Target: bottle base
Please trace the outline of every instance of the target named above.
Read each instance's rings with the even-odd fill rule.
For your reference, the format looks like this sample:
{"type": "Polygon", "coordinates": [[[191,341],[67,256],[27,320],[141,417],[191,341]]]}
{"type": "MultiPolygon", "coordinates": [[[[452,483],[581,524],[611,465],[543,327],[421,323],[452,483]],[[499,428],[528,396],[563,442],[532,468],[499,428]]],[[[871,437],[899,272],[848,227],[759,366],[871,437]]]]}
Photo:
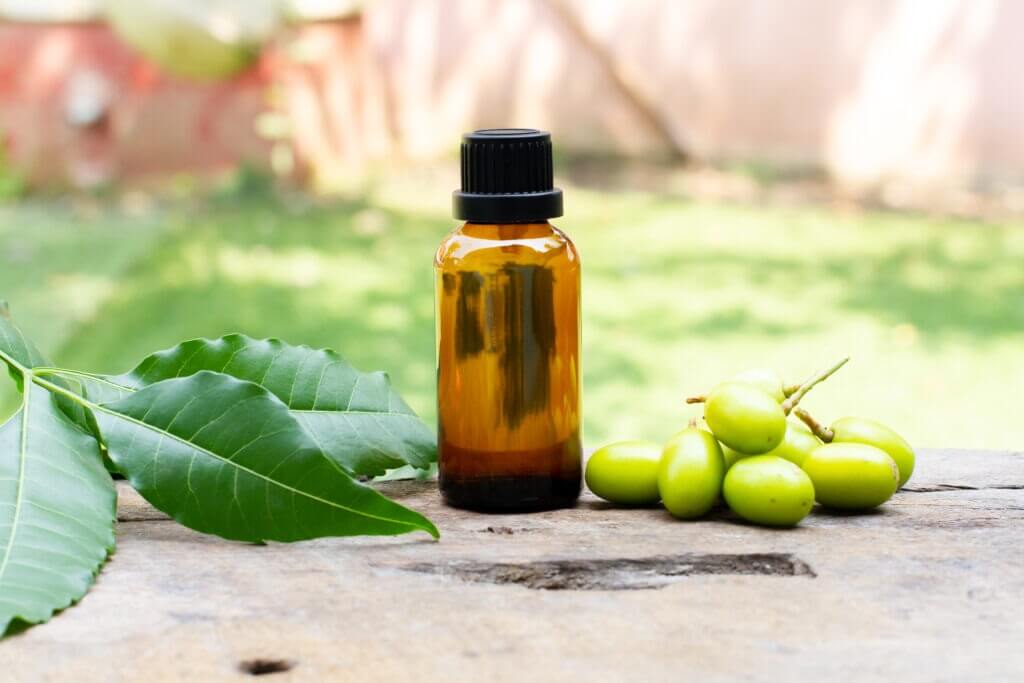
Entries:
{"type": "Polygon", "coordinates": [[[501,513],[530,512],[572,507],[576,504],[581,490],[580,478],[565,479],[546,477],[491,477],[452,481],[442,477],[440,488],[445,503],[449,506],[478,512],[501,513]]]}

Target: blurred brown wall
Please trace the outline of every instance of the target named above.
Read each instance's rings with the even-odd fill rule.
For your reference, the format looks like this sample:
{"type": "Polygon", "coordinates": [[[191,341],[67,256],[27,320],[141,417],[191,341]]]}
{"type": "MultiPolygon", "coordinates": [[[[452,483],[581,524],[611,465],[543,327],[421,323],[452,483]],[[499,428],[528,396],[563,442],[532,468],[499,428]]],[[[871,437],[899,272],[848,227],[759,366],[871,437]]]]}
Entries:
{"type": "Polygon", "coordinates": [[[36,185],[96,186],[118,179],[184,171],[199,172],[224,168],[245,161],[264,163],[269,145],[254,130],[253,119],[266,108],[263,95],[271,76],[262,63],[232,81],[206,86],[168,77],[118,40],[105,23],[94,22],[65,24],[0,23],[0,137],[7,159],[36,185]]]}
{"type": "Polygon", "coordinates": [[[450,149],[460,130],[481,126],[529,125],[550,128],[564,145],[583,150],[659,155],[678,150],[701,158],[754,160],[825,167],[846,184],[863,185],[898,178],[927,183],[956,183],[1021,178],[1024,167],[1024,89],[1019,71],[1024,61],[1024,3],[1014,0],[494,0],[382,0],[368,6],[365,33],[388,88],[390,133],[400,151],[423,157],[450,149]]]}
{"type": "Polygon", "coordinates": [[[114,178],[171,170],[205,170],[248,160],[266,163],[273,145],[256,134],[258,117],[269,108],[285,112],[296,157],[321,185],[362,170],[368,161],[418,159],[453,153],[462,130],[491,126],[532,126],[552,129],[562,150],[656,157],[677,156],[821,167],[847,186],[872,187],[893,180],[933,185],[1015,182],[1024,178],[1024,139],[1017,123],[1024,118],[1024,89],[1017,71],[1024,62],[1024,1],[1003,0],[376,0],[357,18],[293,26],[253,69],[230,82],[209,86],[173,80],[143,62],[101,24],[59,26],[0,24],[0,131],[6,134],[11,157],[41,182],[105,172],[114,178]],[[69,123],[70,102],[90,86],[93,71],[108,85],[108,111],[94,124],[69,123]]]}

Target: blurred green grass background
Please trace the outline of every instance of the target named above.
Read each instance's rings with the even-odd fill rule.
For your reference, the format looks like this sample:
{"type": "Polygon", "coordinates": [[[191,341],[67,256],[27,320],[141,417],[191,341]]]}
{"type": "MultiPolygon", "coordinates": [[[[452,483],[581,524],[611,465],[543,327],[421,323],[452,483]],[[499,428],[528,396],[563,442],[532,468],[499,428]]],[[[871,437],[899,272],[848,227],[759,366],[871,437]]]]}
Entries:
{"type": "MultiPolygon", "coordinates": [[[[994,224],[883,212],[837,211],[824,206],[776,207],[716,203],[653,193],[602,192],[569,187],[566,217],[556,222],[577,241],[584,263],[584,440],[591,445],[619,437],[666,438],[700,410],[681,401],[735,371],[770,365],[794,381],[848,353],[854,360],[804,402],[822,420],[850,414],[880,417],[920,446],[1020,449],[1024,441],[1017,394],[1024,374],[1024,225],[994,224]]],[[[148,353],[192,337],[238,332],[337,349],[362,369],[387,369],[401,392],[429,423],[434,419],[432,254],[451,224],[444,201],[410,201],[401,187],[368,193],[362,201],[316,202],[299,198],[271,199],[259,193],[228,199],[128,208],[112,203],[26,202],[0,208],[0,297],[9,300],[15,319],[56,362],[68,367],[110,372],[126,370],[148,353]]],[[[11,387],[0,387],[0,412],[9,413],[17,403],[11,387]]]]}

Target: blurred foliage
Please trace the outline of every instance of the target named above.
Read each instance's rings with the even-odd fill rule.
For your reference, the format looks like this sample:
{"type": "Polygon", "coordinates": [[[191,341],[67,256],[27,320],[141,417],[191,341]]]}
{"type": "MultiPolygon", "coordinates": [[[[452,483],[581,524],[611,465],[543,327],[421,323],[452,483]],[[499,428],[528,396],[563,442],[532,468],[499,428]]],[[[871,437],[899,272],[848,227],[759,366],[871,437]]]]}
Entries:
{"type": "MultiPolygon", "coordinates": [[[[700,410],[682,403],[684,394],[700,392],[725,375],[751,367],[774,366],[795,380],[840,356],[851,353],[853,362],[806,400],[806,406],[825,421],[849,414],[883,417],[919,446],[1019,448],[1024,430],[1017,417],[1015,379],[1024,375],[1024,225],[995,225],[891,213],[836,212],[824,207],[780,208],[716,204],[653,194],[592,192],[574,188],[567,193],[567,217],[559,222],[579,244],[584,266],[584,439],[591,445],[617,437],[666,438],[700,410]]],[[[451,223],[444,214],[444,198],[425,209],[411,192],[376,193],[373,199],[326,204],[300,197],[275,198],[258,187],[208,202],[179,203],[129,215],[123,207],[79,208],[44,203],[0,209],[0,292],[29,333],[61,364],[101,371],[123,371],[149,352],[194,336],[214,336],[234,331],[335,348],[363,369],[388,369],[398,388],[428,421],[434,417],[432,254],[451,223]]]]}
{"type": "Polygon", "coordinates": [[[271,39],[282,23],[281,4],[278,0],[104,0],[104,18],[123,40],[169,73],[200,80],[210,81],[228,78],[242,71],[257,59],[260,47],[271,39]]]}
{"type": "Polygon", "coordinates": [[[0,131],[0,202],[10,201],[24,195],[27,189],[27,184],[24,175],[9,162],[7,150],[5,148],[3,135],[0,131]]]}
{"type": "Polygon", "coordinates": [[[214,200],[227,203],[252,201],[275,197],[278,190],[277,181],[272,174],[256,166],[249,164],[242,164],[214,187],[211,196],[214,200]]]}

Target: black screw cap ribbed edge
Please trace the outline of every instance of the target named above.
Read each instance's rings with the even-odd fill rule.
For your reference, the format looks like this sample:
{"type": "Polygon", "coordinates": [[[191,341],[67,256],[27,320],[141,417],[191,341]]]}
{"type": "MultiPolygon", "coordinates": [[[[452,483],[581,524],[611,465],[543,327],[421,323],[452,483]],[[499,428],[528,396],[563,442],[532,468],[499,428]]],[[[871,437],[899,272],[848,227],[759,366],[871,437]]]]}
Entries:
{"type": "Polygon", "coordinates": [[[531,129],[486,129],[464,134],[461,149],[461,189],[453,193],[453,211],[455,218],[478,223],[509,223],[541,221],[562,215],[562,191],[553,186],[552,144],[549,133],[531,129]]]}

